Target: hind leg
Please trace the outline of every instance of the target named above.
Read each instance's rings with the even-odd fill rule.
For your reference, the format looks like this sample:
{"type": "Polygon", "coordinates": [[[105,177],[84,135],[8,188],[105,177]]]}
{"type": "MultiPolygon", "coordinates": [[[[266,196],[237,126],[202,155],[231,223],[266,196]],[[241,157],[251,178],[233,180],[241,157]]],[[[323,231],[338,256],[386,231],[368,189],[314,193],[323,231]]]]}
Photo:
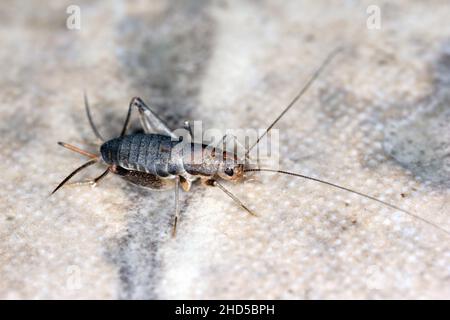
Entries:
{"type": "Polygon", "coordinates": [[[172,132],[164,121],[158,117],[158,115],[154,112],[138,97],[134,97],[131,101],[129,107],[128,113],[121,133],[121,136],[125,135],[128,128],[132,110],[133,107],[135,107],[139,110],[141,124],[145,132],[148,133],[152,132],[164,134],[170,136],[175,139],[179,138],[172,132]]]}
{"type": "Polygon", "coordinates": [[[70,187],[79,186],[85,186],[89,185],[93,187],[95,187],[101,180],[107,176],[110,171],[110,168],[109,168],[96,178],[84,181],[74,182],[66,184],[66,186],[72,186],[70,187]]]}

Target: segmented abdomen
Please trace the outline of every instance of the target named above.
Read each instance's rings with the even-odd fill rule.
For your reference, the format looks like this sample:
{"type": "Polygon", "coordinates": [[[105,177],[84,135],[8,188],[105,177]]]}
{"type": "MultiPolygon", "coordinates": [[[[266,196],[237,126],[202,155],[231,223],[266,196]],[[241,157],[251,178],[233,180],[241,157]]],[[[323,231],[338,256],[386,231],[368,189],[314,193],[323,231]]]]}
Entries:
{"type": "Polygon", "coordinates": [[[156,175],[161,177],[165,177],[171,174],[175,174],[178,168],[174,168],[174,164],[171,161],[171,152],[174,145],[178,143],[177,141],[172,141],[171,137],[157,134],[134,134],[113,139],[106,142],[101,146],[100,151],[105,162],[112,165],[117,165],[125,169],[142,171],[156,175]]]}

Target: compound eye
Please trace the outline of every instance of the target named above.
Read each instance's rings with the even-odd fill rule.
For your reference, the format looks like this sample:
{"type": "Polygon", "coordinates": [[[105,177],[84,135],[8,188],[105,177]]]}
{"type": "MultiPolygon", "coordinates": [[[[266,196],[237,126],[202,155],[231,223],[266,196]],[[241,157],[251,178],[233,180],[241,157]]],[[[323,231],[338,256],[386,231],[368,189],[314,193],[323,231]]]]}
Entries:
{"type": "Polygon", "coordinates": [[[225,174],[227,174],[229,176],[233,176],[234,172],[235,171],[231,168],[227,168],[224,170],[225,174]]]}

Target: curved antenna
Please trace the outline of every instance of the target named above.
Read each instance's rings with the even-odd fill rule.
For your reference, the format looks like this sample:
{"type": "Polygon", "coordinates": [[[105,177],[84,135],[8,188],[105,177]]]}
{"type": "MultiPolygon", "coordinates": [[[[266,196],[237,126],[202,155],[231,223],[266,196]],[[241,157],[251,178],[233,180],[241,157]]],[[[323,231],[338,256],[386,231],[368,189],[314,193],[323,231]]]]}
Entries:
{"type": "Polygon", "coordinates": [[[356,194],[362,197],[375,201],[393,209],[400,211],[423,222],[440,230],[450,236],[450,232],[444,229],[438,225],[419,216],[406,210],[396,206],[384,201],[371,196],[336,184],[323,180],[296,173],[281,170],[269,169],[262,169],[245,169],[244,172],[268,172],[279,173],[297,177],[317,182],[356,194]]]}
{"type": "Polygon", "coordinates": [[[263,134],[257,139],[255,143],[248,148],[245,154],[245,158],[248,158],[249,153],[272,128],[289,110],[300,98],[309,88],[313,82],[317,79],[323,70],[342,49],[340,46],[331,52],[317,70],[313,74],[304,86],[297,95],[273,122],[269,126],[263,134]]]}
{"type": "Polygon", "coordinates": [[[95,135],[100,141],[104,142],[105,140],[101,135],[97,129],[93,121],[90,111],[90,109],[86,92],[84,91],[83,90],[84,97],[84,101],[86,113],[91,127],[95,135]]]}

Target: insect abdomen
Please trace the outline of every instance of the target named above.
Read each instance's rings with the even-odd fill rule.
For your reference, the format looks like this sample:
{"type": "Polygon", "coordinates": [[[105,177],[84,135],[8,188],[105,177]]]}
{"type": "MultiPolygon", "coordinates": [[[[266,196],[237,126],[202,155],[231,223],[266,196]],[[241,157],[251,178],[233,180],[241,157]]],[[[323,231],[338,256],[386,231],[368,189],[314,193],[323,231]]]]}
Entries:
{"type": "Polygon", "coordinates": [[[157,134],[133,134],[110,140],[104,143],[100,149],[103,160],[107,163],[113,165],[117,165],[123,168],[131,170],[142,171],[162,177],[166,177],[174,173],[174,169],[170,162],[172,148],[176,141],[172,141],[171,137],[157,134]]]}

